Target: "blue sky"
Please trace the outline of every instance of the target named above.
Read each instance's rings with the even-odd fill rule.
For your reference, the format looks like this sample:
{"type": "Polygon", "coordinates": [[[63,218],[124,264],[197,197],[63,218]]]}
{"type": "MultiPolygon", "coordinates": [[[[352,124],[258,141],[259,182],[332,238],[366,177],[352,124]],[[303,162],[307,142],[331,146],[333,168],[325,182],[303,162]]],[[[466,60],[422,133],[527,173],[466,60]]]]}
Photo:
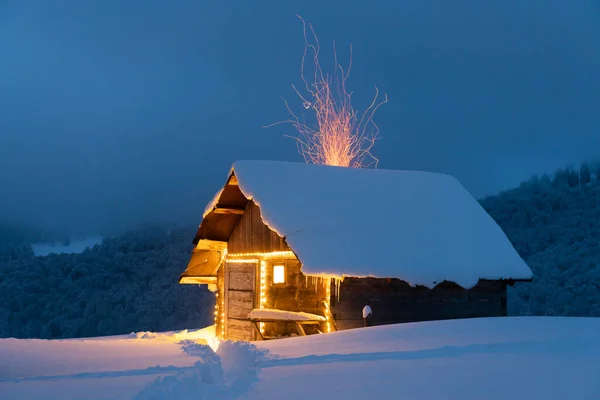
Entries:
{"type": "Polygon", "coordinates": [[[376,84],[390,99],[375,116],[382,136],[373,150],[382,168],[427,170],[453,174],[477,197],[516,185],[531,175],[600,156],[600,5],[593,1],[402,1],[233,1],[211,2],[184,0],[174,2],[144,1],[6,0],[0,4],[0,195],[0,216],[62,230],[94,233],[126,228],[151,219],[199,222],[204,206],[223,181],[231,163],[237,159],[268,159],[302,161],[292,140],[283,136],[294,133],[291,127],[261,128],[287,116],[281,97],[300,110],[290,86],[299,83],[300,59],[303,48],[302,26],[296,14],[313,23],[322,45],[324,65],[331,65],[331,44],[335,39],[341,59],[347,59],[347,44],[353,45],[353,69],[349,83],[358,109],[369,103],[376,84]]]}

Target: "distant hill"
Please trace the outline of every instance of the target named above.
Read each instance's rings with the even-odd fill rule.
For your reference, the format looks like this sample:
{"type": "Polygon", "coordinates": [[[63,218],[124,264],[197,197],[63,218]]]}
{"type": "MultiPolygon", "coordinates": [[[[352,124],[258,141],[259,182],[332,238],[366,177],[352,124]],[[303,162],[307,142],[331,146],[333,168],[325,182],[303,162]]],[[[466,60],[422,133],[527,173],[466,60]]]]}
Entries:
{"type": "Polygon", "coordinates": [[[557,171],[553,176],[535,176],[517,188],[480,200],[481,204],[503,229],[519,253],[528,263],[534,274],[534,282],[516,284],[514,290],[509,291],[509,313],[517,315],[600,316],[600,172],[598,166],[585,163],[578,169],[568,167],[557,171]]]}
{"type": "Polygon", "coordinates": [[[105,239],[103,243],[79,254],[65,254],[34,257],[29,245],[12,241],[10,246],[0,244],[0,248],[4,247],[12,249],[11,257],[0,261],[0,337],[43,338],[84,337],[129,333],[133,331],[161,331],[203,327],[211,323],[214,299],[205,288],[191,285],[178,285],[178,277],[187,264],[193,236],[196,226],[171,230],[160,228],[151,228],[134,231],[117,237],[105,239]]]}
{"type": "MultiPolygon", "coordinates": [[[[52,338],[112,335],[146,330],[161,331],[204,327],[212,322],[214,298],[205,288],[192,285],[178,285],[177,278],[188,262],[191,242],[196,226],[171,230],[159,227],[148,227],[110,238],[80,254],[66,254],[35,257],[30,244],[42,240],[57,239],[50,235],[0,224],[0,337],[29,337],[52,338]]],[[[509,314],[516,315],[600,316],[600,179],[600,169],[585,164],[577,169],[565,167],[552,176],[534,177],[517,188],[481,200],[481,204],[498,223],[534,272],[534,282],[517,284],[509,293],[509,314]]]]}

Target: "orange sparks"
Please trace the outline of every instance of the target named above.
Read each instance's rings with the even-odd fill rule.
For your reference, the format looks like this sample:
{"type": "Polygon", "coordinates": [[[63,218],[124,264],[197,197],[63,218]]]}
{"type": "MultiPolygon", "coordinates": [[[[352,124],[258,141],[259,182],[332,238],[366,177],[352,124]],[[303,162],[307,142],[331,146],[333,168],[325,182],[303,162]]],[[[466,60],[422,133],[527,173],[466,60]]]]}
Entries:
{"type": "Polygon", "coordinates": [[[306,162],[310,163],[359,168],[364,167],[377,166],[379,160],[370,153],[379,135],[379,129],[373,120],[373,115],[381,105],[387,102],[387,96],[383,95],[385,100],[379,101],[379,91],[375,86],[375,95],[369,107],[361,114],[352,107],[351,100],[352,93],[347,91],[346,84],[352,65],[352,49],[350,45],[350,59],[347,71],[338,63],[335,42],[333,47],[335,66],[335,73],[331,76],[324,73],[319,60],[320,49],[318,39],[311,24],[307,24],[315,43],[309,43],[306,22],[298,15],[303,24],[305,44],[301,67],[301,77],[306,90],[304,94],[292,84],[293,89],[303,103],[304,108],[315,113],[316,127],[307,126],[303,115],[301,119],[294,113],[284,98],[284,103],[292,118],[271,125],[282,123],[291,123],[298,132],[298,136],[293,137],[297,142],[298,151],[302,154],[306,162]],[[305,75],[305,60],[311,56],[314,64],[314,72],[308,80],[305,75]]]}

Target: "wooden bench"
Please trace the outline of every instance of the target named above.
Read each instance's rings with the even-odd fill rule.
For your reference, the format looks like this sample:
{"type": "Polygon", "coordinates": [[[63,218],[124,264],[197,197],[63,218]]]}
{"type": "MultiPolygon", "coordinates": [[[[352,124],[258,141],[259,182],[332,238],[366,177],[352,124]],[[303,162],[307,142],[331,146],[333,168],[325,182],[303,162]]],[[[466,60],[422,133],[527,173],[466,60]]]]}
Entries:
{"type": "Polygon", "coordinates": [[[261,332],[260,325],[262,323],[287,324],[294,325],[296,336],[305,336],[313,334],[319,334],[323,332],[320,329],[320,324],[326,321],[325,317],[314,314],[310,314],[301,312],[293,312],[281,310],[263,309],[254,309],[248,316],[261,341],[262,340],[268,340],[294,336],[293,332],[288,335],[269,336],[261,332]]]}

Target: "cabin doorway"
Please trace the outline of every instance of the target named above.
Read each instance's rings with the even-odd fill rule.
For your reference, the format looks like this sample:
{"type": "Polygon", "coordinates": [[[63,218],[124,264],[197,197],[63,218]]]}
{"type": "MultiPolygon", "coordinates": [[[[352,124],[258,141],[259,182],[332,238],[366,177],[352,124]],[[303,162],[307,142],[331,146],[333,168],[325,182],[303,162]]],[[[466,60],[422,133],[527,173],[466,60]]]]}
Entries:
{"type": "Polygon", "coordinates": [[[249,313],[255,308],[255,298],[257,262],[234,262],[228,261],[225,264],[224,277],[224,285],[226,304],[226,324],[227,338],[230,340],[240,340],[249,341],[253,340],[253,332],[252,323],[248,318],[249,313]]]}

